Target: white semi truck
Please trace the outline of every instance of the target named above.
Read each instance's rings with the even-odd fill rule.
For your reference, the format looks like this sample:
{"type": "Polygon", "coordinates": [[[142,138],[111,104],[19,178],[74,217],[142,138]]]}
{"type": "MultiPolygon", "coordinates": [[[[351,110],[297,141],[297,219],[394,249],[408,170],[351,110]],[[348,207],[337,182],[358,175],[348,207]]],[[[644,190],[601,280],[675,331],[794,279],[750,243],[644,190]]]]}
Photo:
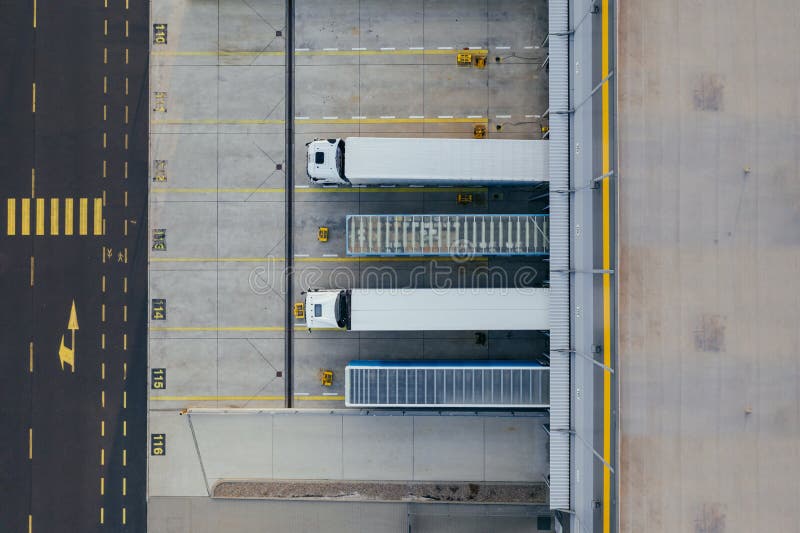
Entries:
{"type": "Polygon", "coordinates": [[[307,174],[312,182],[323,185],[524,185],[548,181],[548,140],[506,140],[470,139],[349,137],[344,139],[317,139],[307,144],[307,174]]]}
{"type": "Polygon", "coordinates": [[[543,288],[501,289],[468,289],[310,289],[305,296],[306,320],[308,329],[343,329],[355,331],[414,331],[437,330],[549,330],[549,289],[543,288]]]}

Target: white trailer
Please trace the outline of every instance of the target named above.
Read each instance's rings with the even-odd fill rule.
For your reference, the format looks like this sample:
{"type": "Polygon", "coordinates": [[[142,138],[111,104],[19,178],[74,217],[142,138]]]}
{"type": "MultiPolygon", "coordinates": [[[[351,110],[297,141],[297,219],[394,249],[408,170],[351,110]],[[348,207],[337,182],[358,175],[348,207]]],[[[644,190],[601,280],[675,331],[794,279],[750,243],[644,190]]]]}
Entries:
{"type": "Polygon", "coordinates": [[[548,182],[549,154],[547,140],[403,138],[350,137],[345,139],[317,139],[307,144],[307,173],[312,182],[324,185],[521,185],[548,182]]]}
{"type": "Polygon", "coordinates": [[[308,329],[343,329],[355,331],[491,330],[549,330],[549,289],[543,288],[484,288],[466,289],[312,289],[306,293],[305,305],[308,329]]]}

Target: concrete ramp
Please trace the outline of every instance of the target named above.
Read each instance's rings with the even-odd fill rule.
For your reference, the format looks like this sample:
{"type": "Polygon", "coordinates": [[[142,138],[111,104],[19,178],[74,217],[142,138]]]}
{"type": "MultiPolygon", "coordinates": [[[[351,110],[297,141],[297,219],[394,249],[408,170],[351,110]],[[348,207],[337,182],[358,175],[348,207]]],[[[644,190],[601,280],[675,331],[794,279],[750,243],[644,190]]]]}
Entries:
{"type": "Polygon", "coordinates": [[[259,481],[279,480],[446,481],[537,483],[544,481],[548,469],[547,436],[542,427],[548,418],[534,413],[515,416],[482,416],[471,414],[444,415],[428,414],[402,415],[375,415],[360,411],[304,411],[262,410],[215,411],[208,410],[182,414],[170,412],[154,413],[151,417],[151,433],[164,433],[166,438],[166,453],[150,461],[149,496],[176,496],[209,495],[217,483],[230,480],[259,481]]]}

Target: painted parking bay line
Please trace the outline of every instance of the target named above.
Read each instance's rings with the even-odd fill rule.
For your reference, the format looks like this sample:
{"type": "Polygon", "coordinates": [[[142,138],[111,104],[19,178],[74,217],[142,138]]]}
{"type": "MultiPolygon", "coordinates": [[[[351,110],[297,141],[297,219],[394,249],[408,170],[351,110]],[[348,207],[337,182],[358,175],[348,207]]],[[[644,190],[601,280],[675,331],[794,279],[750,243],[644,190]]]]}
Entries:
{"type": "MultiPolygon", "coordinates": [[[[282,401],[286,398],[282,395],[262,396],[157,396],[153,395],[148,398],[152,401],[173,401],[177,402],[186,401],[282,401]]],[[[294,396],[295,400],[306,401],[344,401],[345,397],[342,395],[316,395],[296,394],[294,396]]]]}
{"type": "MultiPolygon", "coordinates": [[[[443,117],[419,118],[344,118],[330,117],[314,118],[296,117],[294,121],[295,125],[310,124],[316,125],[333,124],[418,124],[475,123],[484,124],[488,123],[488,118],[480,118],[476,119],[464,117],[441,116],[443,117]]],[[[284,125],[286,121],[278,119],[152,119],[151,125],[284,125]]]]}
{"type": "MultiPolygon", "coordinates": [[[[295,186],[295,193],[318,193],[322,194],[339,193],[399,193],[440,192],[444,193],[455,192],[486,192],[487,187],[476,186],[470,187],[344,187],[319,187],[295,186]]],[[[265,194],[269,193],[281,194],[286,191],[282,188],[264,188],[260,189],[244,188],[176,188],[154,187],[149,191],[153,194],[265,194]]]]}
{"type": "MultiPolygon", "coordinates": [[[[436,261],[485,262],[489,259],[485,256],[473,256],[467,257],[457,256],[429,256],[407,257],[400,256],[372,257],[327,256],[317,257],[312,257],[305,255],[296,255],[293,260],[297,263],[338,262],[352,262],[356,263],[369,262],[419,262],[436,261]]],[[[173,258],[163,257],[150,257],[149,262],[154,263],[268,263],[286,262],[283,257],[204,257],[177,257],[173,258]]]]}
{"type": "MultiPolygon", "coordinates": [[[[443,47],[435,49],[426,49],[422,47],[410,47],[406,49],[397,49],[393,47],[384,47],[380,49],[372,49],[358,48],[347,50],[341,50],[334,48],[329,48],[318,50],[312,50],[304,48],[295,49],[295,56],[390,56],[427,55],[453,55],[461,52],[461,49],[453,47],[443,47]]],[[[254,50],[232,51],[151,51],[151,57],[204,57],[227,56],[285,56],[285,51],[264,51],[254,50]]],[[[488,54],[489,50],[471,47],[470,52],[478,54],[488,54]]]]}

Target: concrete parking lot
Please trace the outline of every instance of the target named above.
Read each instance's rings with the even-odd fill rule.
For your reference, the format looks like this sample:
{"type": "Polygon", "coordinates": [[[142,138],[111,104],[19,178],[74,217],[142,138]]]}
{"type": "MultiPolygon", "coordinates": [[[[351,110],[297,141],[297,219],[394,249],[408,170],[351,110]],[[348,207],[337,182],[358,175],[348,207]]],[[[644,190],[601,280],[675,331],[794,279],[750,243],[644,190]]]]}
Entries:
{"type": "MultiPolygon", "coordinates": [[[[547,30],[547,2],[331,2],[296,1],[294,96],[295,117],[285,117],[285,15],[283,2],[223,0],[211,3],[158,0],[152,6],[152,23],[167,25],[166,42],[153,45],[151,59],[151,155],[150,234],[166,237],[150,253],[150,297],[166,309],[150,321],[150,369],[166,376],[150,382],[151,430],[187,407],[273,408],[285,405],[286,380],[291,378],[295,408],[343,408],[344,366],[351,359],[476,358],[535,358],[547,351],[547,336],[538,332],[492,332],[478,345],[474,332],[367,333],[305,330],[304,319],[294,320],[294,328],[286,332],[285,268],[294,266],[293,299],[310,287],[409,286],[428,286],[448,280],[463,286],[541,286],[547,283],[547,262],[541,257],[451,259],[368,258],[357,260],[345,256],[344,216],[359,213],[547,213],[547,185],[517,189],[400,187],[332,189],[312,186],[305,174],[305,144],[312,139],[353,136],[472,137],[475,124],[487,127],[490,138],[540,139],[547,104],[547,77],[542,46],[547,30]],[[486,68],[457,66],[456,54],[464,47],[487,57],[486,68]],[[285,153],[285,120],[295,121],[294,154],[285,153]],[[293,338],[293,370],[290,376],[284,360],[286,333],[293,338]],[[324,388],[318,376],[322,369],[334,370],[334,385],[324,388]],[[286,186],[291,187],[294,216],[287,221],[286,186]],[[319,242],[316,232],[323,225],[331,230],[328,242],[319,242]],[[456,203],[458,192],[473,194],[470,206],[456,203]],[[292,256],[285,257],[285,234],[293,234],[292,256]],[[293,158],[294,175],[286,177],[287,158],[293,158]],[[490,278],[489,268],[502,274],[490,278]]],[[[169,469],[187,480],[199,476],[196,463],[169,469]]],[[[168,443],[185,441],[184,429],[162,428],[168,443]]],[[[170,443],[162,461],[180,461],[170,443]]]]}

